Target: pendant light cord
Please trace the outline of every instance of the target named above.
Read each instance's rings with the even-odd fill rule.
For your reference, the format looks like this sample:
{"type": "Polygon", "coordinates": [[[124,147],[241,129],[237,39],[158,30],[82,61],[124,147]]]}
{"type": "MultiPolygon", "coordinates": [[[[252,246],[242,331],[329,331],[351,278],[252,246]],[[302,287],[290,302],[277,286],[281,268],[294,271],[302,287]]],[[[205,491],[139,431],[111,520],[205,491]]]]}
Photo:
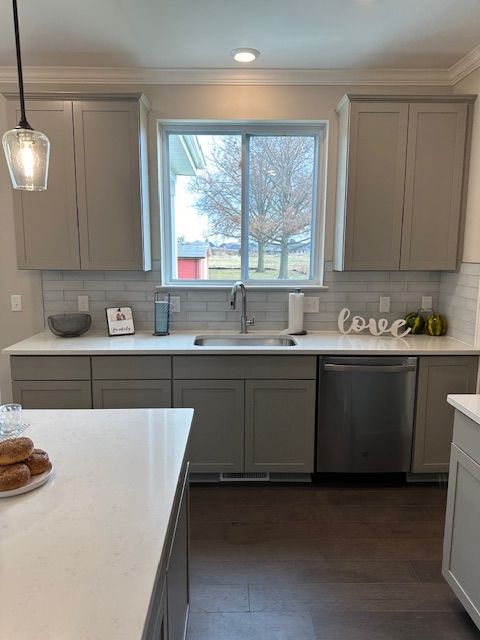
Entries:
{"type": "Polygon", "coordinates": [[[21,56],[19,28],[17,4],[17,0],[12,0],[15,37],[16,51],[17,65],[19,88],[20,105],[21,113],[21,118],[18,126],[27,129],[32,129],[26,118],[25,104],[23,80],[23,74],[21,56]]]}

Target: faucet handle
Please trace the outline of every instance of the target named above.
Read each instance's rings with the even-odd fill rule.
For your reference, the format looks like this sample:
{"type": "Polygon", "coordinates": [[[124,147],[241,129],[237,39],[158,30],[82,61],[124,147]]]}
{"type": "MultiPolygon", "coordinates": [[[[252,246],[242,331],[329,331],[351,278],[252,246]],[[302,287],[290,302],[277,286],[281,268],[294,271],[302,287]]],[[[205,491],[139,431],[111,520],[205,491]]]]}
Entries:
{"type": "Polygon", "coordinates": [[[246,325],[249,326],[253,326],[255,323],[255,318],[253,315],[251,318],[247,318],[246,321],[246,325]]]}

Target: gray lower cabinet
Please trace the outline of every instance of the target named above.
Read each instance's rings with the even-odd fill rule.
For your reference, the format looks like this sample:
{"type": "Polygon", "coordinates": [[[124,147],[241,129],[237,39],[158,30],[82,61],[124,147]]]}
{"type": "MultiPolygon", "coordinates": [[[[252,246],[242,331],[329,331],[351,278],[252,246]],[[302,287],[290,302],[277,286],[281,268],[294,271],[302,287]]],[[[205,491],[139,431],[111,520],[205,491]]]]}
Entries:
{"type": "Polygon", "coordinates": [[[448,472],[453,429],[454,415],[453,407],[447,404],[447,394],[466,394],[475,392],[478,363],[478,356],[429,356],[419,358],[415,423],[412,466],[412,471],[416,473],[433,473],[448,472]]]}
{"type": "Polygon", "coordinates": [[[189,609],[189,501],[188,464],[184,464],[169,524],[165,548],[157,572],[142,639],[147,640],[185,640],[189,609]]]}
{"type": "Polygon", "coordinates": [[[478,551],[478,542],[480,538],[480,442],[478,424],[456,410],[455,421],[454,441],[451,448],[451,457],[445,527],[442,570],[443,575],[476,624],[480,629],[480,555],[478,551]]]}
{"type": "Polygon", "coordinates": [[[20,380],[12,382],[13,398],[14,402],[20,403],[26,409],[88,409],[92,408],[91,386],[91,381],[75,380],[57,380],[53,381],[41,380],[20,380]]]}
{"type": "Polygon", "coordinates": [[[246,380],[245,388],[245,471],[250,472],[258,471],[311,473],[314,469],[315,405],[316,385],[314,380],[246,380]]]}
{"type": "Polygon", "coordinates": [[[94,380],[92,384],[93,408],[98,409],[137,408],[168,408],[172,406],[171,397],[171,382],[168,380],[94,380]]]}
{"type": "Polygon", "coordinates": [[[167,564],[167,612],[168,640],[184,640],[188,618],[189,606],[189,526],[188,475],[184,483],[180,505],[173,535],[172,544],[167,564]]]}
{"type": "Polygon", "coordinates": [[[154,620],[151,634],[145,637],[149,640],[168,640],[168,628],[167,605],[167,600],[166,581],[164,581],[161,589],[161,593],[156,605],[155,617],[154,620]]]}
{"type": "Polygon", "coordinates": [[[195,473],[224,472],[242,472],[244,468],[244,380],[173,380],[173,407],[194,408],[194,415],[189,448],[190,471],[195,473]]]}

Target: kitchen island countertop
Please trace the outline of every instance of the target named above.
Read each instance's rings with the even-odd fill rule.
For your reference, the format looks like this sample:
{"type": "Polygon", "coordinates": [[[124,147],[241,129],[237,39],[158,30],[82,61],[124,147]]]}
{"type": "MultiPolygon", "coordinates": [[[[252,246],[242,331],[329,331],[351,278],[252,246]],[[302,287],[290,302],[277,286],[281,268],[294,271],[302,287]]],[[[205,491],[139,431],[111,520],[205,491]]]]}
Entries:
{"type": "Polygon", "coordinates": [[[449,404],[472,420],[478,425],[480,426],[480,394],[452,394],[447,396],[447,400],[449,404]]]}
{"type": "Polygon", "coordinates": [[[56,472],[45,485],[29,493],[0,500],[0,598],[2,613],[0,637],[15,640],[81,640],[94,639],[141,640],[158,566],[163,555],[178,483],[183,469],[193,411],[189,409],[131,409],[125,410],[28,410],[24,412],[25,421],[30,425],[24,435],[31,437],[36,446],[48,450],[56,472]]]}
{"type": "MultiPolygon", "coordinates": [[[[304,336],[292,336],[297,344],[289,347],[273,346],[208,346],[194,346],[194,340],[197,335],[213,335],[232,334],[232,332],[204,332],[184,331],[174,332],[167,336],[154,336],[147,331],[128,336],[107,337],[104,333],[91,332],[76,338],[60,338],[46,331],[30,337],[3,350],[4,354],[17,356],[26,355],[103,355],[182,354],[186,355],[199,354],[288,354],[363,355],[472,355],[480,354],[480,349],[447,336],[441,337],[434,337],[426,335],[411,335],[404,338],[395,338],[391,336],[353,335],[343,335],[339,332],[311,332],[304,336]]],[[[279,335],[278,332],[259,332],[251,331],[255,335],[279,335]]]]}

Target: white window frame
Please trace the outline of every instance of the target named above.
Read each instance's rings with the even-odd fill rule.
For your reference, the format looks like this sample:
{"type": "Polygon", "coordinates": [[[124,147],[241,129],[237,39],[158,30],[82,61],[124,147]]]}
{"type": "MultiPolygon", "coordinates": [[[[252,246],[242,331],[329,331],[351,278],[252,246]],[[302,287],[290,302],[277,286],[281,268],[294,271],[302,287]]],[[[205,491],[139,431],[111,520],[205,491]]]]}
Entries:
{"type": "Polygon", "coordinates": [[[172,278],[172,254],[174,243],[171,220],[171,198],[169,161],[167,144],[168,134],[208,135],[242,135],[242,181],[241,280],[251,289],[286,289],[290,290],[295,288],[326,289],[323,283],[324,273],[325,220],[326,216],[326,188],[328,133],[328,121],[302,122],[273,122],[251,123],[233,121],[228,123],[187,121],[158,121],[159,181],[159,199],[161,210],[160,241],[161,253],[161,288],[227,289],[231,287],[235,280],[181,280],[172,278]],[[285,135],[283,134],[313,136],[316,140],[315,148],[316,182],[313,205],[310,262],[310,278],[286,280],[248,279],[248,184],[246,178],[248,170],[247,164],[248,154],[246,146],[249,135],[285,135]]]}

